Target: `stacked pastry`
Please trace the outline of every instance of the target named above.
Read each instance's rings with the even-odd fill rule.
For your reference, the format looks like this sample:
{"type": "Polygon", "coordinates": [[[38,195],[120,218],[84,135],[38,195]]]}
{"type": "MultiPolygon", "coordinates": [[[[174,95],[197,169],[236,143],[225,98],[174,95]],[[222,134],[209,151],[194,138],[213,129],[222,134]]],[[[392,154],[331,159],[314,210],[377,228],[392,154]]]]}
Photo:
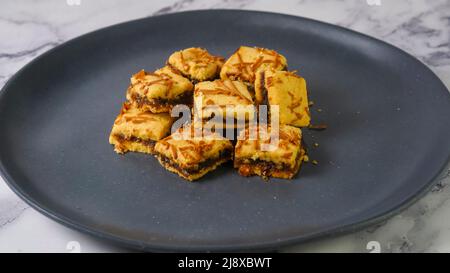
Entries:
{"type": "Polygon", "coordinates": [[[110,137],[110,142],[118,153],[130,151],[153,154],[166,169],[190,181],[196,180],[231,159],[241,175],[247,176],[256,175],[264,177],[292,178],[296,175],[305,156],[300,128],[310,125],[310,117],[305,79],[287,70],[287,59],[273,50],[242,46],[225,61],[222,57],[212,55],[203,48],[190,48],[173,53],[168,59],[166,66],[153,72],[141,71],[132,76],[125,102],[119,115],[116,119],[110,137]],[[190,123],[170,133],[174,121],[169,112],[178,104],[188,105],[192,109],[193,117],[190,123]],[[206,123],[215,127],[231,127],[240,129],[238,140],[233,143],[217,130],[202,130],[206,123]],[[258,119],[258,108],[261,104],[268,108],[268,120],[258,119]],[[271,140],[276,132],[276,142],[271,140]]]}

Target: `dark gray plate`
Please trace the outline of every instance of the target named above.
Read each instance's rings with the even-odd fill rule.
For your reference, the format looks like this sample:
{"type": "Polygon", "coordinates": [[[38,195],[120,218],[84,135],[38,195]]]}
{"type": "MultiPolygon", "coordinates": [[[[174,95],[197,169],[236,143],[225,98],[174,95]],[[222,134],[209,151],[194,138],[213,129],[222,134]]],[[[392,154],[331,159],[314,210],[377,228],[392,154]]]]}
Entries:
{"type": "Polygon", "coordinates": [[[375,39],[334,26],[302,18],[268,13],[224,10],[188,12],[148,18],[110,27],[79,37],[44,54],[26,66],[7,83],[0,95],[0,170],[12,189],[32,206],[51,218],[76,229],[132,247],[148,250],[217,251],[251,249],[269,249],[325,235],[357,229],[385,218],[417,199],[419,195],[429,188],[448,160],[450,153],[450,98],[446,88],[428,68],[402,51],[375,39]],[[188,183],[162,168],[152,157],[139,154],[116,155],[108,142],[108,133],[123,101],[130,75],[142,68],[152,70],[162,66],[172,51],[191,46],[205,47],[214,53],[229,56],[239,45],[253,45],[276,49],[287,57],[290,69],[296,69],[307,79],[310,97],[316,104],[312,111],[314,123],[328,123],[329,129],[323,132],[305,131],[306,143],[319,142],[320,148],[310,148],[311,158],[319,161],[319,166],[305,165],[294,181],[272,180],[269,184],[258,178],[241,178],[229,165],[205,176],[199,183],[188,183]]]}

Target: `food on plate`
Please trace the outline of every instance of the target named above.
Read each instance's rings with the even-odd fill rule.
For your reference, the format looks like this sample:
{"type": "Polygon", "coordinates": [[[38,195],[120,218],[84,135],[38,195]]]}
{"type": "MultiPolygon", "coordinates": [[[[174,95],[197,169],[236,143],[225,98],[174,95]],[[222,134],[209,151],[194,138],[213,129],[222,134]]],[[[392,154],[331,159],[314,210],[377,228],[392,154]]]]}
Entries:
{"type": "Polygon", "coordinates": [[[143,111],[135,107],[129,103],[124,103],[120,113],[115,120],[109,139],[110,144],[114,145],[115,151],[120,154],[130,151],[146,153],[152,154],[156,143],[156,142],[169,134],[173,120],[168,113],[152,113],[148,111],[143,111]]]}
{"type": "Polygon", "coordinates": [[[194,47],[181,50],[176,52],[171,55],[168,60],[168,65],[178,71],[184,76],[188,78],[195,83],[197,82],[216,79],[219,75],[221,69],[224,62],[224,58],[222,57],[211,55],[206,49],[200,48],[195,48],[194,47]]]}
{"type": "Polygon", "coordinates": [[[302,145],[302,131],[298,128],[286,125],[279,125],[278,138],[274,137],[272,133],[278,133],[269,126],[259,126],[255,127],[251,127],[241,132],[240,138],[237,142],[235,147],[234,162],[234,167],[238,169],[239,174],[246,176],[258,175],[264,178],[272,177],[290,179],[294,177],[298,172],[301,164],[305,155],[305,151],[302,145]]]}
{"type": "Polygon", "coordinates": [[[152,73],[142,70],[131,77],[131,84],[127,91],[127,99],[138,108],[156,113],[168,112],[176,105],[180,104],[191,105],[192,103],[192,99],[193,85],[190,80],[179,74],[170,67],[166,66],[152,73]]]}
{"type": "Polygon", "coordinates": [[[238,81],[232,81],[227,79],[225,80],[205,81],[195,85],[194,96],[194,113],[199,120],[206,121],[213,119],[219,122],[226,121],[227,116],[234,119],[234,124],[245,124],[245,121],[251,120],[255,118],[256,112],[253,102],[253,100],[248,90],[246,85],[238,81]]]}
{"type": "MultiPolygon", "coordinates": [[[[163,167],[189,181],[197,180],[214,170],[227,161],[233,161],[233,165],[242,176],[259,176],[265,179],[272,177],[276,178],[291,179],[298,173],[302,162],[311,162],[317,164],[316,160],[310,160],[306,154],[301,128],[305,127],[311,130],[325,130],[327,125],[312,125],[309,107],[314,104],[308,98],[306,81],[294,71],[287,71],[287,61],[285,57],[274,50],[258,47],[241,46],[224,62],[224,58],[210,54],[207,50],[199,47],[193,47],[174,52],[168,58],[165,66],[153,72],[140,71],[131,77],[131,83],[126,94],[126,101],[114,123],[109,139],[117,153],[136,152],[151,154],[158,160],[163,167]],[[175,120],[170,113],[178,105],[184,105],[189,107],[177,108],[173,116],[181,113],[182,119],[175,120]]],[[[319,145],[314,143],[315,149],[319,145]]]]}
{"type": "Polygon", "coordinates": [[[270,106],[274,105],[278,106],[279,112],[279,123],[300,127],[305,127],[310,125],[310,120],[311,120],[305,79],[292,72],[282,71],[266,70],[257,74],[255,82],[255,99],[257,104],[264,104],[270,106]]]}
{"type": "Polygon", "coordinates": [[[287,67],[287,61],[285,57],[273,50],[263,48],[255,47],[241,46],[228,58],[224,64],[220,73],[221,78],[224,79],[239,80],[244,82],[251,86],[253,86],[256,74],[260,71],[268,69],[281,70],[285,70],[287,67]]]}
{"type": "Polygon", "coordinates": [[[204,135],[201,131],[198,137],[192,124],[181,128],[173,134],[157,142],[155,146],[155,154],[160,163],[168,170],[177,174],[184,179],[191,181],[196,180],[215,169],[223,163],[232,159],[233,149],[231,141],[217,134],[204,135]]]}

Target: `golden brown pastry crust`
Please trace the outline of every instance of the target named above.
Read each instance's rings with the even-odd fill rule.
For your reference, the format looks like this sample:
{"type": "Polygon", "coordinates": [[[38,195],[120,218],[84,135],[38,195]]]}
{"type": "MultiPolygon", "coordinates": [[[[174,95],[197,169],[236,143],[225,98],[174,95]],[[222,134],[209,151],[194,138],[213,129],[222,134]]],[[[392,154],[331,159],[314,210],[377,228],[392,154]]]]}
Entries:
{"type": "Polygon", "coordinates": [[[130,151],[146,153],[152,153],[156,142],[169,134],[173,120],[168,113],[162,113],[158,114],[142,111],[129,103],[124,103],[120,113],[115,120],[109,139],[110,144],[114,145],[116,153],[124,153],[130,151]]]}
{"type": "Polygon", "coordinates": [[[284,71],[265,70],[258,73],[255,82],[255,100],[258,105],[263,104],[272,106],[277,104],[279,107],[279,123],[300,127],[305,127],[309,125],[311,119],[309,109],[309,105],[306,85],[306,81],[301,77],[292,72],[284,71]]]}
{"type": "Polygon", "coordinates": [[[181,104],[192,105],[192,100],[193,84],[186,78],[179,74],[170,67],[166,66],[152,73],[146,72],[142,70],[131,77],[131,84],[127,91],[127,100],[134,104],[138,108],[155,113],[169,112],[176,104],[181,104]]]}
{"type": "Polygon", "coordinates": [[[181,177],[191,182],[197,180],[202,177],[206,175],[208,173],[214,170],[219,166],[224,163],[230,160],[232,158],[222,158],[207,166],[195,171],[194,173],[190,173],[186,172],[182,169],[175,167],[172,163],[165,160],[160,156],[156,156],[156,157],[162,166],[164,167],[169,171],[177,174],[181,177]]]}
{"type": "Polygon", "coordinates": [[[219,74],[224,62],[224,58],[223,57],[211,55],[206,49],[200,48],[186,48],[188,49],[181,50],[174,53],[170,56],[167,63],[172,67],[178,71],[184,76],[190,79],[195,83],[197,82],[216,79],[219,75],[219,74]]]}
{"type": "Polygon", "coordinates": [[[247,86],[241,82],[228,80],[219,80],[202,82],[195,85],[194,96],[194,110],[195,118],[205,121],[214,117],[216,122],[220,122],[224,120],[228,117],[233,118],[235,121],[240,120],[252,120],[256,115],[256,109],[254,106],[252,97],[248,91],[247,86]]]}
{"type": "Polygon", "coordinates": [[[234,54],[230,56],[223,66],[220,75],[222,79],[240,80],[248,83],[252,85],[254,84],[256,73],[267,69],[282,70],[286,69],[287,65],[287,61],[285,57],[273,50],[255,47],[241,46],[236,50],[234,54]]]}
{"type": "Polygon", "coordinates": [[[186,179],[192,181],[201,177],[221,164],[232,159],[233,146],[229,140],[219,135],[215,134],[202,135],[202,130],[195,132],[193,125],[188,125],[187,128],[181,128],[171,135],[157,142],[155,149],[156,156],[161,164],[168,170],[176,173],[181,177],[186,179]]]}
{"type": "Polygon", "coordinates": [[[270,143],[270,136],[273,132],[270,126],[266,129],[260,126],[257,128],[258,138],[254,139],[251,138],[250,130],[255,130],[255,128],[249,128],[241,133],[241,138],[237,142],[235,148],[234,163],[234,167],[238,169],[239,173],[244,176],[258,175],[264,178],[273,177],[290,179],[294,177],[298,172],[305,153],[301,143],[301,132],[299,128],[285,125],[280,125],[279,130],[279,141],[270,143]],[[273,150],[264,150],[263,145],[272,145],[273,150]]]}

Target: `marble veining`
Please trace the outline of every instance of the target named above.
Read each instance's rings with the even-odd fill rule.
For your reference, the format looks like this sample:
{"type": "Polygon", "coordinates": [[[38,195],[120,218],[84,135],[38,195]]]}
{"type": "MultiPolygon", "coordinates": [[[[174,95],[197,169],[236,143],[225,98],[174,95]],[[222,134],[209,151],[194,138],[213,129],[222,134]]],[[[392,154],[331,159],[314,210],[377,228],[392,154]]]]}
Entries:
{"type": "MultiPolygon", "coordinates": [[[[419,59],[431,68],[450,89],[450,0],[401,0],[397,1],[379,0],[289,0],[281,2],[262,0],[218,0],[138,1],[101,0],[95,1],[79,0],[80,5],[72,4],[77,1],[60,0],[26,1],[7,0],[2,2],[0,13],[0,89],[11,76],[32,59],[50,49],[72,38],[102,27],[134,19],[188,10],[225,8],[270,11],[306,17],[331,23],[361,32],[392,44],[406,51],[419,59]]],[[[374,250],[384,252],[450,252],[450,246],[450,166],[448,166],[430,192],[413,205],[389,220],[356,233],[330,238],[282,249],[279,251],[312,252],[369,252],[374,250]],[[372,248],[373,241],[379,248],[372,248]]],[[[0,252],[71,252],[73,242],[79,243],[82,252],[115,252],[123,250],[64,227],[48,219],[29,207],[14,194],[0,178],[0,252]]]]}
{"type": "Polygon", "coordinates": [[[25,210],[29,208],[24,202],[15,198],[14,199],[10,198],[11,199],[4,199],[0,200],[0,230],[5,226],[13,222],[19,217],[20,217],[25,210]]]}

